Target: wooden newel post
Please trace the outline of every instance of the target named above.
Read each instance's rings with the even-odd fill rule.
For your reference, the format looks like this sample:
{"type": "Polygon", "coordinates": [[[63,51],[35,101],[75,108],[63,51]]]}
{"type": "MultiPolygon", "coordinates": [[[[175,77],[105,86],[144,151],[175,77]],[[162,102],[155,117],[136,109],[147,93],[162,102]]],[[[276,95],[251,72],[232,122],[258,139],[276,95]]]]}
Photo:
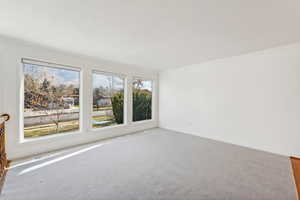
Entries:
{"type": "Polygon", "coordinates": [[[2,114],[4,115],[0,115],[0,193],[1,195],[1,191],[5,176],[6,168],[8,164],[7,159],[5,147],[5,122],[9,120],[10,118],[11,117],[7,114],[2,114]]]}

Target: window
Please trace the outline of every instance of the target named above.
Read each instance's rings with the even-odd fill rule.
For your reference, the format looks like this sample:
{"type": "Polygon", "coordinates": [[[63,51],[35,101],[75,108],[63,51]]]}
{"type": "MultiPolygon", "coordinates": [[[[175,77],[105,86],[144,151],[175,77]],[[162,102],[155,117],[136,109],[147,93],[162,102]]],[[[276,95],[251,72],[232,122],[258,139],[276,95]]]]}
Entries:
{"type": "Polygon", "coordinates": [[[93,105],[92,124],[93,128],[99,128],[103,127],[112,126],[124,123],[124,78],[119,76],[101,73],[93,72],[93,105]]]}
{"type": "Polygon", "coordinates": [[[146,120],[152,119],[152,80],[135,79],[133,81],[133,122],[137,121],[146,120]]]}
{"type": "Polygon", "coordinates": [[[24,120],[24,138],[32,138],[49,135],[71,132],[79,130],[80,102],[80,71],[78,70],[70,69],[62,67],[54,67],[50,64],[39,62],[30,62],[23,59],[24,85],[24,109],[23,114],[24,120]]]}
{"type": "Polygon", "coordinates": [[[153,115],[152,108],[153,110],[153,81],[148,79],[134,78],[128,76],[129,79],[133,81],[132,84],[126,84],[126,76],[98,71],[94,71],[90,74],[86,73],[87,76],[91,76],[93,95],[89,95],[81,101],[80,94],[82,94],[81,77],[82,69],[69,66],[37,61],[28,59],[22,59],[23,66],[22,93],[22,113],[21,137],[27,139],[78,131],[82,129],[81,124],[81,116],[88,116],[87,121],[84,121],[84,129],[88,129],[88,124],[94,129],[109,127],[125,124],[132,121],[134,122],[147,120],[151,120],[153,115]],[[92,109],[82,110],[81,104],[85,108],[89,107],[92,109]],[[133,92],[127,94],[128,89],[133,92]],[[131,102],[125,100],[130,98],[131,102]],[[131,109],[129,113],[127,108],[131,109]]]}

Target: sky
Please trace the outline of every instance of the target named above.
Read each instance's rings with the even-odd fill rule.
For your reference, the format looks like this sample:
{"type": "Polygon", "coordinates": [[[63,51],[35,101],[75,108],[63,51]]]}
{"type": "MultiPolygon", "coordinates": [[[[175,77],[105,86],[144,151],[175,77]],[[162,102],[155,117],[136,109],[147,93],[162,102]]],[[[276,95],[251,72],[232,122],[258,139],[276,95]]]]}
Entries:
{"type": "MultiPolygon", "coordinates": [[[[46,78],[52,82],[52,84],[57,85],[63,84],[68,85],[74,85],[74,87],[79,87],[80,81],[80,72],[78,71],[68,69],[49,67],[31,64],[24,64],[24,74],[29,74],[36,78],[41,80],[42,81],[46,78]]],[[[93,73],[93,88],[98,88],[100,87],[109,88],[112,86],[116,89],[123,89],[124,87],[124,79],[115,75],[109,75],[97,73],[93,73]]],[[[146,90],[152,91],[152,81],[144,80],[142,81],[143,85],[141,89],[146,90]]]]}
{"type": "Polygon", "coordinates": [[[80,83],[80,72],[78,71],[73,70],[48,67],[30,64],[24,64],[24,74],[29,74],[35,78],[40,79],[43,81],[45,77],[49,80],[51,80],[52,84],[57,85],[63,84],[68,85],[73,85],[76,87],[78,87],[80,83]]]}
{"type": "Polygon", "coordinates": [[[142,83],[143,84],[141,88],[143,90],[147,90],[152,91],[152,81],[148,80],[143,80],[142,83]]]}
{"type": "Polygon", "coordinates": [[[113,86],[116,89],[123,89],[124,87],[124,79],[120,77],[111,75],[100,74],[98,73],[93,73],[93,88],[98,88],[100,87],[109,88],[113,86]]]}
{"type": "MultiPolygon", "coordinates": [[[[101,87],[101,86],[105,88],[110,88],[112,84],[114,88],[117,89],[123,89],[124,87],[124,79],[120,77],[114,75],[108,75],[97,73],[93,73],[93,88],[97,88],[101,87]]],[[[145,80],[143,81],[142,82],[143,86],[140,88],[143,90],[147,90],[152,91],[152,81],[149,81],[145,80]]]]}

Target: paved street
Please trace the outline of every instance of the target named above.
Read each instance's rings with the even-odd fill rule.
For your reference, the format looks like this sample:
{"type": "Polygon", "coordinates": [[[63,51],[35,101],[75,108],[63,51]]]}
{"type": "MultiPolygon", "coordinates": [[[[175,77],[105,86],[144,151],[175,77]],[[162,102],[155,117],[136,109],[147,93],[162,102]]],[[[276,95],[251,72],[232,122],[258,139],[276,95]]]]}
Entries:
{"type": "MultiPolygon", "coordinates": [[[[79,109],[67,109],[69,110],[64,110],[62,114],[60,111],[50,111],[44,112],[46,111],[32,112],[25,112],[24,117],[25,115],[24,121],[24,125],[25,127],[32,126],[39,124],[44,124],[53,123],[53,121],[55,121],[59,118],[60,121],[69,121],[79,119],[79,109]]],[[[103,111],[99,111],[93,112],[92,116],[112,116],[113,114],[112,110],[105,110],[103,111]]]]}

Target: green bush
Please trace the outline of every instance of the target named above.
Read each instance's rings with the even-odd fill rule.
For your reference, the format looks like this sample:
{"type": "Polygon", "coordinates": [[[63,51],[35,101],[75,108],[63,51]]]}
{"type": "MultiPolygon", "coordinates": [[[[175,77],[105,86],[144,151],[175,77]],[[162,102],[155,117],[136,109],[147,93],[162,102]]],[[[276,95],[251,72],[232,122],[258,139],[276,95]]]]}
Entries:
{"type": "MultiPolygon", "coordinates": [[[[135,89],[133,92],[133,121],[138,121],[151,119],[152,113],[152,106],[151,108],[152,102],[152,96],[151,92],[139,90],[135,89]]],[[[111,99],[113,112],[115,119],[116,123],[121,124],[123,123],[124,105],[124,93],[122,92],[118,92],[113,95],[111,99]]]]}
{"type": "Polygon", "coordinates": [[[152,104],[152,96],[151,92],[147,91],[137,90],[139,89],[134,89],[133,94],[133,121],[138,121],[151,119],[152,113],[151,102],[152,104]]]}
{"type": "Polygon", "coordinates": [[[122,92],[116,92],[111,98],[113,112],[115,119],[116,123],[118,124],[122,124],[124,120],[123,121],[124,111],[124,93],[122,92]]]}

